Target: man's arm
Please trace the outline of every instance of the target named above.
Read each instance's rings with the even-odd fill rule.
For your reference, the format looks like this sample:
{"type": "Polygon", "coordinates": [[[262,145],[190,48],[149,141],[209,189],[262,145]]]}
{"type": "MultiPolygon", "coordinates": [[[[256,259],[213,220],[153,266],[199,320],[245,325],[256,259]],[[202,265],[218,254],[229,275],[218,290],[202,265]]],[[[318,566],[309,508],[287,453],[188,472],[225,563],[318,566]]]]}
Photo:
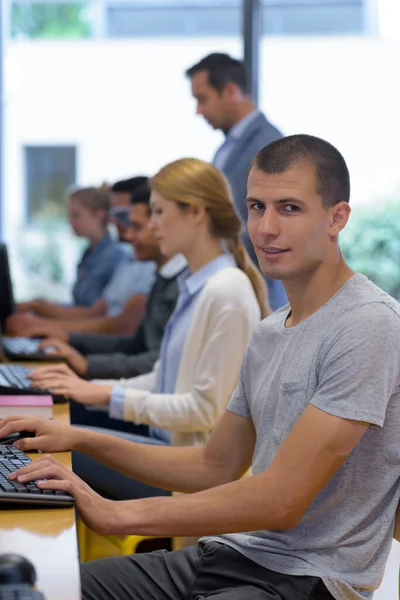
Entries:
{"type": "Polygon", "coordinates": [[[65,425],[40,417],[5,417],[0,424],[0,437],[4,437],[11,433],[22,431],[32,431],[36,436],[22,439],[17,444],[20,449],[28,452],[35,449],[47,452],[54,452],[75,449],[128,476],[161,488],[183,492],[194,492],[231,481],[239,477],[249,468],[254,449],[255,435],[253,424],[251,420],[226,411],[220,422],[215,429],[206,447],[177,447],[161,446],[136,443],[111,435],[98,433],[90,430],[65,425]]]}
{"type": "Polygon", "coordinates": [[[119,334],[129,334],[134,332],[140,323],[144,315],[147,300],[147,296],[143,295],[134,295],[125,303],[123,313],[112,317],[107,316],[87,319],[66,320],[68,319],[49,319],[22,314],[17,314],[13,315],[7,319],[7,332],[13,335],[23,335],[31,337],[40,336],[56,337],[63,340],[68,341],[68,333],[75,332],[119,334]]]}
{"type": "Polygon", "coordinates": [[[46,431],[61,427],[44,419],[5,417],[2,434],[25,429],[36,432],[36,437],[21,440],[16,444],[24,451],[39,447],[45,450],[66,448],[65,444],[99,460],[108,466],[137,479],[158,487],[192,494],[169,498],[154,498],[108,503],[106,514],[87,514],[87,492],[81,493],[82,482],[66,468],[61,466],[51,457],[36,461],[22,470],[26,480],[47,478],[46,487],[65,490],[77,497],[77,506],[94,530],[105,533],[175,536],[198,536],[268,529],[277,530],[292,528],[298,524],[317,495],[334,475],[352,451],[368,428],[368,423],[345,419],[331,415],[309,404],[280,447],[271,464],[263,473],[240,479],[249,467],[255,444],[255,433],[252,420],[227,411],[214,431],[206,447],[168,447],[137,444],[111,436],[71,427],[67,428],[67,442],[55,430],[52,436],[46,435],[46,431]]]}
{"type": "Polygon", "coordinates": [[[159,356],[159,350],[152,350],[133,355],[117,353],[109,354],[96,354],[87,356],[87,367],[85,375],[88,379],[114,379],[129,378],[148,373],[152,370],[159,356]]]}
{"type": "MultiPolygon", "coordinates": [[[[286,529],[294,527],[299,523],[314,499],[336,472],[352,451],[368,428],[367,423],[343,419],[329,414],[313,406],[309,405],[280,447],[270,467],[262,473],[235,481],[245,469],[246,463],[243,456],[249,456],[251,446],[248,442],[240,454],[240,461],[221,463],[213,457],[210,464],[218,466],[219,478],[209,479],[203,475],[201,482],[211,488],[191,495],[168,498],[150,498],[142,500],[118,502],[115,510],[110,514],[109,531],[122,534],[132,532],[143,535],[199,536],[267,529],[286,529]],[[223,469],[228,469],[225,483],[221,482],[223,469]]],[[[234,448],[242,445],[242,437],[224,439],[229,444],[224,453],[240,452],[234,448]]],[[[204,452],[206,457],[221,430],[217,428],[204,452]]],[[[190,477],[190,462],[188,459],[182,477],[182,483],[190,477]]],[[[191,467],[194,482],[198,472],[195,462],[191,467]]],[[[181,470],[182,463],[178,458],[173,468],[181,470]]],[[[193,449],[193,459],[197,458],[198,449],[193,449]]],[[[168,470],[168,460],[162,467],[168,470]]],[[[154,486],[159,482],[150,481],[154,486]]],[[[176,448],[177,454],[182,449],[176,448]]]]}
{"type": "MultiPolygon", "coordinates": [[[[210,438],[206,447],[169,447],[134,443],[111,435],[99,434],[91,431],[77,429],[77,438],[73,448],[130,477],[160,488],[187,493],[205,489],[230,481],[242,476],[250,467],[255,437],[254,428],[251,420],[240,417],[230,412],[226,411],[210,438]]],[[[28,444],[32,440],[25,440],[28,444]]]]}
{"type": "Polygon", "coordinates": [[[68,344],[84,355],[111,354],[115,353],[130,354],[135,354],[145,352],[147,348],[142,320],[142,323],[133,336],[121,335],[91,334],[73,332],[69,335],[68,344]]]}
{"type": "MultiPolygon", "coordinates": [[[[129,298],[125,304],[123,310],[119,315],[102,317],[82,320],[65,321],[63,327],[65,332],[80,332],[114,334],[130,334],[134,333],[142,320],[144,315],[147,300],[147,296],[136,294],[129,298]]],[[[62,321],[56,324],[62,324],[62,321]]]]}
{"type": "Polygon", "coordinates": [[[103,299],[100,298],[90,306],[86,307],[82,306],[65,306],[59,303],[40,300],[23,303],[17,307],[21,313],[21,311],[31,310],[38,316],[57,319],[81,319],[98,317],[106,314],[107,306],[103,299]]]}

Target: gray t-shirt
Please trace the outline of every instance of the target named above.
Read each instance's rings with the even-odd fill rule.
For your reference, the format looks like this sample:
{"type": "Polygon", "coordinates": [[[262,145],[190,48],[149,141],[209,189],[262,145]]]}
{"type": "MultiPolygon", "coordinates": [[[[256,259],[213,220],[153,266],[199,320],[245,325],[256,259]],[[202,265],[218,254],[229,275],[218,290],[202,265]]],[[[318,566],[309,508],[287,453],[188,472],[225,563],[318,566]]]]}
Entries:
{"type": "Polygon", "coordinates": [[[347,281],[340,291],[316,312],[297,326],[285,329],[288,307],[282,308],[259,325],[247,350],[238,385],[228,405],[229,410],[243,417],[252,418],[257,432],[257,440],[253,458],[253,474],[267,470],[284,438],[309,403],[332,415],[372,423],[349,457],[316,498],[298,525],[290,530],[268,530],[226,535],[211,538],[231,546],[255,562],[277,572],[295,575],[309,575],[321,577],[335,600],[356,600],[372,598],[372,591],[379,586],[393,537],[395,513],[400,497],[400,305],[361,274],[357,274],[347,281]]]}

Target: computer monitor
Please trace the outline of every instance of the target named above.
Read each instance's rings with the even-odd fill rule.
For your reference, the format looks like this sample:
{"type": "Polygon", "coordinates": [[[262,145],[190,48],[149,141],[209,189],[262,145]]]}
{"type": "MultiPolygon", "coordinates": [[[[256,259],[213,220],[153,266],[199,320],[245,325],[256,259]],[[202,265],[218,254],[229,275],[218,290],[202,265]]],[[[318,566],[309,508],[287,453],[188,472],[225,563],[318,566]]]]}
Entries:
{"type": "Polygon", "coordinates": [[[9,264],[7,248],[4,243],[0,242],[0,327],[4,330],[5,321],[14,311],[14,302],[12,285],[9,264]]]}

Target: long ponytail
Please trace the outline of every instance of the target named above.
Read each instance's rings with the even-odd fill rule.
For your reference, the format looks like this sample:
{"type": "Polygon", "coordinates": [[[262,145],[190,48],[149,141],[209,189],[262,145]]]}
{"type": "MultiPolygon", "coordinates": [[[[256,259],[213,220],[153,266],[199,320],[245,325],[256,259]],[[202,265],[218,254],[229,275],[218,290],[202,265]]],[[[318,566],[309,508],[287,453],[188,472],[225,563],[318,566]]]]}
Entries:
{"type": "Polygon", "coordinates": [[[227,240],[227,248],[233,255],[239,268],[246,274],[250,281],[254,290],[260,309],[262,317],[263,318],[267,317],[271,312],[267,298],[267,291],[265,281],[251,259],[246,249],[237,236],[235,238],[227,240]]]}

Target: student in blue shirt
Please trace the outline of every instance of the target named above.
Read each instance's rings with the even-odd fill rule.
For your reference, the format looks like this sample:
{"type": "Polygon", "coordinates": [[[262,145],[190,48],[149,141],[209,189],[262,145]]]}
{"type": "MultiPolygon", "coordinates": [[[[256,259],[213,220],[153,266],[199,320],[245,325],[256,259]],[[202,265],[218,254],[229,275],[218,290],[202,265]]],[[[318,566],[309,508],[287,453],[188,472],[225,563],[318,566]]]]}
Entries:
{"type": "Polygon", "coordinates": [[[75,234],[79,237],[86,237],[89,241],[89,245],[83,254],[77,268],[77,279],[73,287],[72,294],[74,305],[90,306],[100,295],[112,277],[116,266],[123,258],[123,252],[111,238],[107,230],[108,216],[110,205],[108,189],[87,188],[79,188],[70,192],[67,201],[68,219],[75,234]]]}
{"type": "MultiPolygon", "coordinates": [[[[110,195],[108,190],[105,186],[100,188],[92,187],[71,189],[67,194],[67,207],[68,219],[72,229],[77,237],[87,238],[89,243],[77,266],[77,278],[72,290],[73,306],[66,306],[41,299],[37,299],[21,303],[17,307],[18,313],[33,311],[39,315],[55,318],[79,318],[87,315],[84,311],[81,316],[80,310],[88,311],[101,296],[103,291],[111,280],[116,267],[124,260],[125,254],[118,244],[111,239],[107,229],[110,207],[110,195]]],[[[14,315],[14,325],[18,326],[19,316],[14,315]]],[[[21,321],[20,325],[24,328],[25,323],[21,321]]],[[[98,316],[95,310],[95,314],[87,316],[98,316]]]]}
{"type": "Polygon", "coordinates": [[[118,233],[118,245],[121,250],[122,256],[109,281],[98,298],[89,306],[64,305],[42,299],[21,303],[17,307],[18,314],[13,314],[7,322],[7,329],[14,335],[63,337],[70,332],[117,333],[129,323],[133,332],[141,320],[147,298],[155,279],[155,264],[151,261],[141,261],[136,259],[131,243],[125,237],[129,227],[125,211],[130,211],[130,204],[136,202],[139,197],[149,195],[148,177],[138,176],[127,180],[117,182],[109,189],[110,205],[109,220],[116,225],[118,233]],[[35,314],[25,314],[26,310],[35,314]]]}

